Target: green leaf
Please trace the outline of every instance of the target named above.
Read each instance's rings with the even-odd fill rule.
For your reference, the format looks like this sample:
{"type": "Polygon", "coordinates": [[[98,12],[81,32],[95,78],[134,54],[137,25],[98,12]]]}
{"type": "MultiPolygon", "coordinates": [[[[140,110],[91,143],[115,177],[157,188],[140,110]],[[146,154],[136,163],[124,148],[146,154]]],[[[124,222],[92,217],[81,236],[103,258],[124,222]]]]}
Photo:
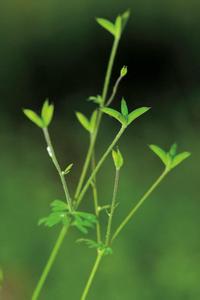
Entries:
{"type": "Polygon", "coordinates": [[[102,18],[97,18],[96,20],[99,25],[100,25],[109,32],[113,35],[115,36],[115,25],[110,21],[106,19],[102,18]]]}
{"type": "Polygon", "coordinates": [[[130,125],[133,121],[146,112],[151,108],[149,107],[143,107],[136,109],[129,114],[128,117],[128,125],[130,125]]]}
{"type": "Polygon", "coordinates": [[[115,166],[118,171],[123,165],[123,157],[120,151],[119,150],[118,148],[117,151],[113,150],[112,151],[112,155],[115,166]]]}
{"type": "Polygon", "coordinates": [[[98,96],[91,96],[87,99],[90,101],[92,101],[97,104],[101,105],[103,103],[103,99],[101,95],[96,95],[98,96]]]}
{"type": "Polygon", "coordinates": [[[183,161],[188,158],[191,154],[190,152],[183,152],[181,153],[176,155],[172,161],[171,166],[171,168],[174,168],[178,165],[183,161]]]}
{"type": "Polygon", "coordinates": [[[78,239],[77,242],[85,243],[88,247],[89,248],[90,248],[93,249],[91,248],[99,249],[101,244],[96,242],[96,241],[90,239],[86,239],[80,238],[82,239],[78,239]]]}
{"type": "Polygon", "coordinates": [[[60,223],[66,224],[67,220],[67,215],[63,212],[62,212],[58,211],[60,212],[55,212],[51,213],[48,217],[40,219],[38,223],[38,225],[40,225],[44,224],[46,226],[51,228],[52,227],[60,223]]]}
{"type": "Polygon", "coordinates": [[[112,248],[111,248],[107,246],[103,243],[102,242],[98,243],[96,241],[89,239],[85,239],[81,238],[83,239],[78,239],[77,242],[85,243],[88,248],[92,249],[96,249],[104,252],[104,255],[112,254],[113,252],[112,253],[112,248]]]}
{"type": "Polygon", "coordinates": [[[73,163],[72,163],[68,165],[62,173],[65,175],[67,175],[71,170],[73,166],[73,163]]]}
{"type": "Polygon", "coordinates": [[[126,76],[126,75],[128,71],[128,70],[127,66],[123,66],[120,72],[120,76],[122,77],[126,76]]]}
{"type": "Polygon", "coordinates": [[[89,233],[88,232],[88,228],[93,228],[94,224],[96,224],[97,220],[96,216],[90,213],[89,213],[78,211],[75,212],[74,211],[72,215],[74,219],[74,221],[72,223],[73,227],[74,226],[80,231],[85,234],[89,233]]]}
{"type": "Polygon", "coordinates": [[[123,116],[127,119],[128,117],[128,112],[129,114],[127,104],[124,98],[122,98],[121,103],[121,112],[123,116]]]}
{"type": "Polygon", "coordinates": [[[76,116],[81,125],[88,131],[90,132],[91,131],[90,124],[89,120],[80,112],[76,112],[76,116]]]}
{"type": "Polygon", "coordinates": [[[123,32],[125,28],[127,23],[130,16],[130,10],[128,10],[124,12],[121,16],[122,25],[121,26],[121,31],[123,32]]]}
{"type": "Polygon", "coordinates": [[[121,30],[122,24],[121,16],[119,16],[116,18],[115,25],[115,37],[120,38],[121,34],[121,30]]]}
{"type": "Polygon", "coordinates": [[[28,117],[27,118],[37,125],[37,126],[41,128],[45,127],[43,122],[41,118],[33,111],[29,109],[23,109],[24,114],[28,117]]]}
{"type": "Polygon", "coordinates": [[[97,110],[95,110],[92,114],[90,120],[90,129],[91,133],[94,132],[97,118],[97,110]]]}
{"type": "Polygon", "coordinates": [[[175,143],[170,147],[169,154],[171,158],[172,158],[176,156],[177,150],[177,144],[175,143]]]}
{"type": "Polygon", "coordinates": [[[117,111],[111,108],[105,107],[101,109],[102,111],[103,112],[112,117],[118,120],[120,123],[124,125],[126,122],[126,121],[123,116],[122,114],[117,111]]]}
{"type": "Polygon", "coordinates": [[[169,161],[168,153],[167,153],[162,149],[156,145],[149,145],[150,149],[159,157],[164,164],[165,165],[167,166],[169,161]]]}
{"type": "Polygon", "coordinates": [[[53,104],[49,104],[48,98],[47,100],[45,100],[44,104],[43,104],[41,113],[41,117],[46,127],[49,125],[53,117],[54,107],[54,105],[53,104]]]}
{"type": "Polygon", "coordinates": [[[57,200],[57,199],[55,200],[50,204],[52,211],[56,212],[60,211],[61,212],[66,211],[68,210],[68,206],[67,203],[61,200],[57,200]]]}

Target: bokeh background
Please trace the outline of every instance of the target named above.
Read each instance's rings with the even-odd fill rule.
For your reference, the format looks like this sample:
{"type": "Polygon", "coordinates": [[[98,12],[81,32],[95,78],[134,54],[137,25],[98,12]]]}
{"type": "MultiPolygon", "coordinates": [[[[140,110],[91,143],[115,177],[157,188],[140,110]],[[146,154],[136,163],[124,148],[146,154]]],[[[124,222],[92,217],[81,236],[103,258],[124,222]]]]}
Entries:
{"type": "MultiPolygon", "coordinates": [[[[56,1],[51,0],[31,1],[14,0],[0,2],[0,97],[1,101],[0,122],[0,195],[0,262],[5,278],[0,298],[4,300],[26,300],[31,298],[32,291],[58,234],[59,228],[50,230],[37,226],[38,219],[48,214],[49,210],[48,205],[55,198],[64,198],[59,179],[47,155],[42,133],[22,115],[22,107],[30,107],[38,111],[46,96],[56,104],[55,117],[50,130],[60,162],[64,166],[73,161],[74,167],[69,179],[71,192],[74,190],[88,145],[88,137],[76,121],[74,111],[79,110],[89,115],[95,105],[86,101],[89,96],[101,93],[106,66],[113,38],[95,23],[94,16],[112,18],[130,7],[132,15],[120,44],[112,79],[112,84],[123,65],[127,65],[129,69],[128,75],[121,85],[113,106],[117,108],[123,94],[131,108],[147,105],[153,109],[134,124],[122,138],[119,144],[125,159],[125,163],[122,173],[118,200],[120,204],[116,212],[115,226],[135,203],[162,171],[161,163],[148,148],[147,144],[154,143],[167,149],[175,141],[179,144],[180,150],[192,151],[192,156],[172,173],[151,197],[128,226],[114,246],[114,255],[106,257],[97,276],[88,299],[99,300],[103,299],[180,300],[200,300],[200,267],[199,211],[200,141],[199,137],[200,121],[199,113],[200,107],[200,55],[199,33],[200,29],[200,4],[196,1],[171,0],[165,1],[152,0],[118,1],[114,0],[56,1]]],[[[74,243],[81,235],[73,229],[66,239],[44,289],[41,299],[79,299],[82,290],[96,254],[84,246],[74,243]]],[[[99,192],[102,205],[109,202],[112,192],[114,169],[110,158],[104,166],[99,175],[99,192]]],[[[99,136],[97,147],[98,158],[115,135],[118,126],[116,122],[105,117],[99,136]]],[[[93,203],[89,192],[82,207],[88,210],[93,203]]]]}

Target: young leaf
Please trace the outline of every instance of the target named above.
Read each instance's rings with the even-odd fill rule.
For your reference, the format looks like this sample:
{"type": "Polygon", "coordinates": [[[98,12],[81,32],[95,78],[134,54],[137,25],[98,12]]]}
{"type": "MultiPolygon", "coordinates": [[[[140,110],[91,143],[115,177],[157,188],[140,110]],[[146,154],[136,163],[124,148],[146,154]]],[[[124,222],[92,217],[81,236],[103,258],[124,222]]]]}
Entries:
{"type": "Polygon", "coordinates": [[[40,219],[38,223],[38,225],[40,225],[44,224],[46,226],[51,228],[52,227],[60,223],[66,224],[68,222],[67,215],[63,212],[62,212],[58,211],[60,212],[55,212],[51,213],[48,217],[40,219]]]}
{"type": "Polygon", "coordinates": [[[101,109],[103,112],[112,117],[116,119],[123,125],[124,125],[126,121],[122,115],[117,111],[111,108],[105,107],[101,109]]]}
{"type": "Polygon", "coordinates": [[[122,98],[121,105],[121,112],[123,116],[127,119],[128,117],[128,108],[126,102],[124,98],[122,98]]]}
{"type": "Polygon", "coordinates": [[[169,159],[168,154],[162,149],[156,145],[149,145],[150,149],[159,157],[166,167],[168,165],[169,159]]]}
{"type": "Polygon", "coordinates": [[[95,110],[92,114],[91,118],[90,119],[90,129],[91,133],[94,132],[95,127],[97,118],[97,110],[95,110]]]}
{"type": "Polygon", "coordinates": [[[84,212],[77,211],[73,213],[72,216],[74,220],[72,223],[73,227],[74,226],[80,231],[85,234],[89,233],[88,232],[88,228],[93,228],[94,225],[97,221],[96,216],[92,214],[84,212]]]}
{"type": "Polygon", "coordinates": [[[60,211],[58,212],[68,211],[68,206],[66,202],[59,200],[55,199],[57,200],[55,200],[50,204],[52,211],[56,212],[60,211]]]}
{"type": "Polygon", "coordinates": [[[123,165],[123,157],[120,151],[119,150],[118,148],[117,151],[113,150],[112,151],[112,155],[115,166],[118,171],[123,165]]]}
{"type": "Polygon", "coordinates": [[[45,101],[43,105],[41,113],[41,117],[46,127],[49,125],[53,117],[54,107],[54,105],[50,104],[49,103],[48,99],[46,100],[45,101]]]}
{"type": "Polygon", "coordinates": [[[122,24],[121,16],[119,16],[116,18],[115,25],[115,36],[118,38],[120,38],[121,34],[121,30],[122,24]]]}
{"type": "Polygon", "coordinates": [[[90,123],[88,119],[81,113],[80,112],[76,112],[76,116],[81,125],[88,131],[90,132],[91,128],[90,127],[90,123]]]}
{"type": "Polygon", "coordinates": [[[29,109],[23,109],[24,114],[26,115],[28,119],[29,119],[39,127],[41,128],[45,127],[45,126],[42,119],[33,111],[29,109]]]}
{"type": "Polygon", "coordinates": [[[103,99],[101,95],[96,95],[98,96],[91,96],[87,99],[90,101],[92,101],[97,104],[101,105],[103,103],[103,99]]]}
{"type": "Polygon", "coordinates": [[[177,150],[177,144],[175,143],[170,147],[169,154],[171,158],[174,158],[176,156],[177,150]]]}
{"type": "Polygon", "coordinates": [[[190,152],[183,152],[181,153],[176,155],[172,161],[171,166],[171,168],[173,168],[180,164],[181,162],[188,158],[191,154],[190,152]]]}
{"type": "Polygon", "coordinates": [[[136,109],[129,114],[128,117],[128,125],[130,125],[133,121],[146,112],[151,108],[149,107],[143,107],[136,109]]]}
{"type": "Polygon", "coordinates": [[[130,10],[128,10],[124,12],[121,16],[122,25],[121,26],[121,31],[123,32],[125,28],[127,23],[130,16],[130,10]]]}
{"type": "Polygon", "coordinates": [[[73,166],[73,163],[72,163],[68,165],[62,173],[64,174],[62,175],[67,175],[71,170],[73,166]]]}
{"type": "Polygon", "coordinates": [[[113,35],[115,36],[115,25],[113,23],[106,19],[102,18],[97,18],[96,20],[99,25],[100,25],[109,32],[113,35]]]}
{"type": "Polygon", "coordinates": [[[126,75],[128,71],[128,70],[127,66],[123,66],[120,72],[120,76],[122,77],[126,76],[126,75]]]}

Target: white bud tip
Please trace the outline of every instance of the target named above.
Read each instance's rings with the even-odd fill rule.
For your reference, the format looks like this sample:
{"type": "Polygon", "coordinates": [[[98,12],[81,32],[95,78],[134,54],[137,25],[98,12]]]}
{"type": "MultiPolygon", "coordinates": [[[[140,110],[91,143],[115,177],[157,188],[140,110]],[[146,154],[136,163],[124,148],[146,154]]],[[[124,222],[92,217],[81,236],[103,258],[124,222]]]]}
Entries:
{"type": "Polygon", "coordinates": [[[52,153],[50,147],[48,145],[47,150],[47,151],[50,157],[52,158],[52,153]]]}

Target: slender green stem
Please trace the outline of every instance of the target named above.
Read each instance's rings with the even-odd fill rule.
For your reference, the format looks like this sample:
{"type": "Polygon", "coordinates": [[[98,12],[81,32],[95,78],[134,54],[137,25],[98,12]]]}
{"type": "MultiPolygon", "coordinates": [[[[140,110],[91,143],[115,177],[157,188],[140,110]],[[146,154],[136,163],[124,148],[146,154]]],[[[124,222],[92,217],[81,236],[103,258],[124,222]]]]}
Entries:
{"type": "Polygon", "coordinates": [[[119,181],[119,175],[120,171],[116,169],[115,179],[114,184],[113,194],[112,198],[111,207],[109,215],[107,228],[106,232],[106,236],[105,245],[108,246],[110,242],[110,239],[112,224],[114,212],[116,205],[116,198],[118,189],[119,181]]]}
{"type": "Polygon", "coordinates": [[[84,290],[81,297],[81,300],[85,300],[86,299],[91,286],[95,275],[98,269],[100,263],[103,256],[103,251],[99,251],[97,254],[97,256],[92,269],[87,282],[85,286],[84,290]]]}
{"type": "MultiPolygon", "coordinates": [[[[92,156],[93,150],[95,146],[96,140],[101,122],[102,114],[101,110],[99,110],[98,113],[95,131],[93,135],[93,141],[90,145],[88,150],[81,174],[78,183],[75,194],[75,199],[77,199],[78,198],[84,182],[89,166],[92,156]]],[[[117,50],[119,44],[119,40],[120,39],[116,38],[114,40],[109,59],[105,78],[103,88],[102,95],[103,101],[102,106],[105,103],[109,86],[113,67],[114,61],[116,56],[117,50]]]]}
{"type": "Polygon", "coordinates": [[[122,76],[120,75],[116,81],[114,86],[113,89],[112,93],[110,97],[105,105],[108,106],[113,102],[111,101],[113,101],[118,89],[120,83],[124,76],[122,76]]]}
{"type": "Polygon", "coordinates": [[[75,194],[75,198],[76,200],[79,195],[84,182],[85,176],[86,176],[89,164],[90,163],[93,151],[95,142],[95,141],[94,137],[90,142],[88,150],[86,157],[81,174],[76,190],[75,194]]]}
{"type": "Polygon", "coordinates": [[[114,62],[116,55],[117,50],[119,43],[120,38],[115,37],[114,42],[112,47],[110,56],[109,60],[106,74],[104,84],[102,93],[102,97],[104,102],[102,103],[104,104],[106,100],[107,94],[109,88],[110,80],[112,72],[114,62]]]}
{"type": "Polygon", "coordinates": [[[68,230],[68,226],[63,226],[61,230],[57,240],[52,251],[50,256],[47,262],[40,278],[36,287],[34,291],[31,299],[33,300],[37,300],[40,294],[47,277],[53,264],[55,260],[62,243],[68,230]]]}
{"type": "MultiPolygon", "coordinates": [[[[69,226],[63,226],[53,249],[43,271],[41,276],[33,293],[32,300],[37,300],[43,287],[50,270],[55,260],[57,254],[61,246],[68,229],[69,226]]],[[[47,145],[49,154],[51,158],[60,177],[63,188],[65,195],[69,208],[70,211],[72,211],[72,205],[66,181],[63,173],[57,159],[51,140],[49,133],[47,128],[43,128],[43,131],[44,135],[47,145]]]]}
{"type": "MultiPolygon", "coordinates": [[[[100,243],[101,241],[101,231],[99,217],[99,210],[98,195],[97,188],[96,177],[95,175],[92,183],[92,185],[91,183],[93,195],[94,205],[95,214],[97,218],[96,228],[96,232],[97,242],[100,243]]],[[[91,164],[91,167],[92,173],[96,166],[95,153],[94,149],[93,148],[93,152],[91,164]]]]}
{"type": "Polygon", "coordinates": [[[92,173],[85,184],[77,200],[77,206],[80,205],[81,202],[92,181],[95,176],[99,170],[105,160],[112,150],[113,148],[116,144],[120,138],[121,136],[124,132],[126,128],[127,127],[122,126],[118,133],[117,134],[114,139],[100,159],[92,173]]]}
{"type": "Polygon", "coordinates": [[[64,174],[62,172],[61,168],[59,164],[53,147],[49,133],[47,128],[43,128],[43,131],[46,142],[48,147],[48,151],[50,156],[51,157],[56,169],[57,169],[59,175],[61,180],[65,195],[69,208],[70,211],[72,211],[72,204],[71,199],[67,185],[64,174]]]}
{"type": "Polygon", "coordinates": [[[136,205],[129,213],[124,219],[118,227],[113,235],[111,242],[113,242],[119,234],[121,231],[131,219],[137,211],[142,205],[144,202],[156,188],[158,186],[168,173],[169,172],[165,169],[164,171],[153,184],[148,190],[142,197],[136,205]]]}

